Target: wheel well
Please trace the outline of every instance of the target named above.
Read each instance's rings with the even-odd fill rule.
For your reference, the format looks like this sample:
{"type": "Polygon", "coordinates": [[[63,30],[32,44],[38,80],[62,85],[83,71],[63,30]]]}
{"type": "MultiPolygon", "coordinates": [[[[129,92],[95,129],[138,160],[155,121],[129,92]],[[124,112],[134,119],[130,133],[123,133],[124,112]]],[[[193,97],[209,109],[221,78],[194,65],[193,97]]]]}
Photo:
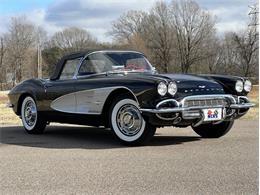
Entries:
{"type": "Polygon", "coordinates": [[[123,88],[119,88],[121,89],[117,89],[111,92],[107,98],[103,107],[102,112],[102,117],[104,122],[104,126],[107,127],[109,126],[109,111],[111,104],[115,98],[119,97],[118,96],[123,94],[129,96],[129,98],[133,99],[133,100],[137,101],[137,99],[133,93],[127,89],[123,88]]]}
{"type": "Polygon", "coordinates": [[[17,113],[20,117],[21,113],[21,109],[23,100],[28,96],[32,97],[33,99],[33,97],[31,94],[27,93],[23,93],[19,98],[17,106],[17,113]]]}

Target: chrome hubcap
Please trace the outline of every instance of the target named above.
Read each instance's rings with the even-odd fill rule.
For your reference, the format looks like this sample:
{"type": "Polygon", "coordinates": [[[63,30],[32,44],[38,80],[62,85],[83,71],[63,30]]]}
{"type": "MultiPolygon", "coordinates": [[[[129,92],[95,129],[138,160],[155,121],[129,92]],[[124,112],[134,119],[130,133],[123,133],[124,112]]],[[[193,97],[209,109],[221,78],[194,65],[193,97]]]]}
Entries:
{"type": "Polygon", "coordinates": [[[26,102],[24,109],[24,116],[25,122],[28,124],[26,125],[33,126],[35,124],[37,115],[37,112],[35,103],[32,101],[30,100],[26,102]]]}
{"type": "Polygon", "coordinates": [[[117,114],[117,125],[120,131],[125,135],[129,136],[133,136],[137,134],[140,130],[142,126],[142,117],[140,112],[137,107],[133,106],[135,105],[127,104],[129,105],[125,105],[120,108],[117,114]]]}

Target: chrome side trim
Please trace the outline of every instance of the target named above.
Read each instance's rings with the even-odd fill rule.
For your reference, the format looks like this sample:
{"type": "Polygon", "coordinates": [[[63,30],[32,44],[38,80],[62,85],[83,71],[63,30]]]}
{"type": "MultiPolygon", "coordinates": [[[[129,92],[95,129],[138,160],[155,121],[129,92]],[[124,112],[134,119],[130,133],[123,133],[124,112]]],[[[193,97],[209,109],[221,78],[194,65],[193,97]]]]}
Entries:
{"type": "Polygon", "coordinates": [[[84,114],[99,115],[103,112],[102,111],[104,104],[107,99],[107,98],[114,90],[119,89],[125,89],[129,91],[135,98],[139,106],[139,103],[135,95],[129,88],[122,86],[118,86],[116,87],[109,87],[93,89],[88,90],[84,90],[64,95],[58,98],[51,102],[51,108],[58,111],[67,113],[80,114],[84,114]]]}

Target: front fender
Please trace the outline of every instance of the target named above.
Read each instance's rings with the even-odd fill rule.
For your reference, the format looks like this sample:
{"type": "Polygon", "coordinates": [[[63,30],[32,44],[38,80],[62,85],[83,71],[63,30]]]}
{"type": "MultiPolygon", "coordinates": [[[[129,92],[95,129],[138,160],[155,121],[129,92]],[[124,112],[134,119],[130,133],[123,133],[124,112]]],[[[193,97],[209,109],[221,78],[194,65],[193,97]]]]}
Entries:
{"type": "Polygon", "coordinates": [[[21,104],[21,100],[23,96],[29,95],[33,97],[36,101],[37,104],[37,102],[44,92],[43,83],[42,84],[41,80],[33,79],[29,79],[31,80],[27,80],[19,84],[13,88],[11,90],[8,94],[8,97],[11,105],[12,105],[14,111],[18,116],[19,114],[19,105],[21,104]]]}
{"type": "Polygon", "coordinates": [[[240,93],[235,90],[235,85],[238,80],[245,81],[245,78],[237,76],[223,75],[199,75],[201,76],[208,79],[212,79],[214,80],[223,86],[223,88],[226,94],[230,94],[240,96],[245,96],[249,93],[245,91],[244,90],[240,93]]]}

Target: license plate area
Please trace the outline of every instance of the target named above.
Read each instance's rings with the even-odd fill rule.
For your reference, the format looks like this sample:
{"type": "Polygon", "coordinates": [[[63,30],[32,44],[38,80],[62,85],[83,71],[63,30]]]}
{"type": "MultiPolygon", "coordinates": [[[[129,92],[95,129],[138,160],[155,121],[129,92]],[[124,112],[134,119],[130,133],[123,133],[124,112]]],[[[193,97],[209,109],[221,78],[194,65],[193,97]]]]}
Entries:
{"type": "Polygon", "coordinates": [[[222,119],[223,113],[223,109],[221,108],[211,108],[207,109],[204,109],[202,110],[204,115],[204,121],[218,121],[222,119]]]}

